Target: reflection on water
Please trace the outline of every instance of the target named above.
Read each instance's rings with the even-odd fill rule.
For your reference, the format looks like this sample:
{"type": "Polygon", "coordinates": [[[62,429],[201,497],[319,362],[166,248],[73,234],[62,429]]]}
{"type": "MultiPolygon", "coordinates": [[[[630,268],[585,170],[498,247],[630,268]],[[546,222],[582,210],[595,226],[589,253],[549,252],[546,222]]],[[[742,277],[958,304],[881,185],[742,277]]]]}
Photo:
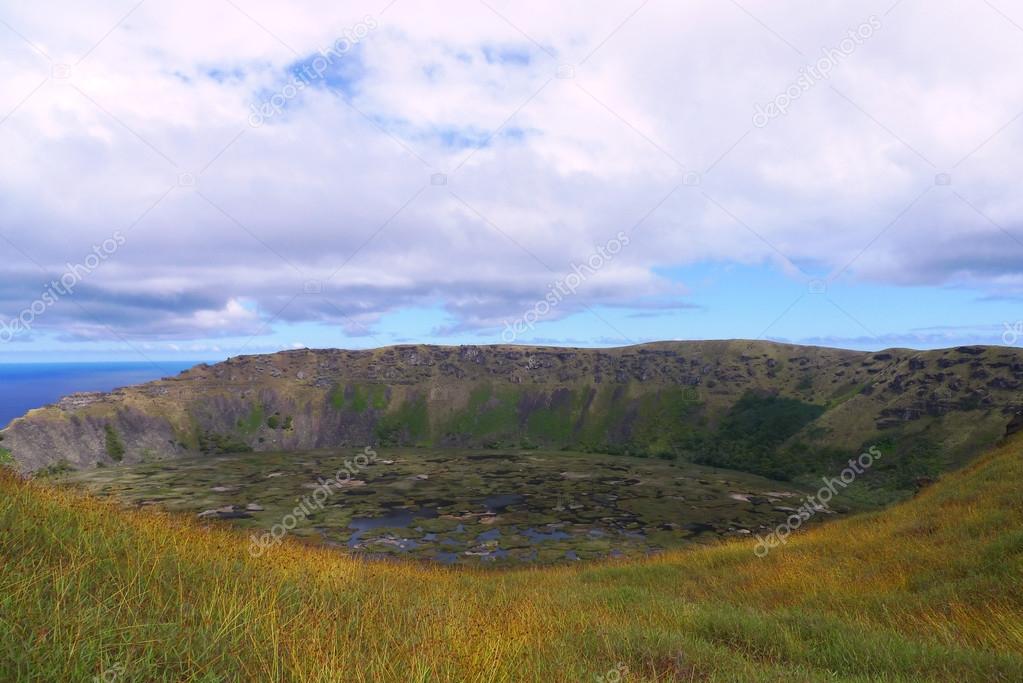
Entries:
{"type": "Polygon", "coordinates": [[[507,494],[503,495],[497,495],[491,496],[483,500],[483,505],[487,508],[488,512],[495,513],[503,513],[510,506],[516,505],[524,501],[524,496],[516,494],[507,494]]]}
{"type": "Polygon", "coordinates": [[[522,535],[529,539],[533,543],[538,543],[546,541],[562,540],[570,538],[570,534],[556,529],[546,533],[540,532],[532,528],[521,531],[522,535]]]}
{"type": "MultiPolygon", "coordinates": [[[[436,509],[428,508],[420,508],[415,510],[403,509],[396,509],[383,516],[371,517],[357,517],[352,519],[348,526],[355,531],[348,540],[348,547],[356,547],[360,541],[362,534],[367,531],[383,528],[403,528],[409,526],[416,518],[429,519],[436,518],[438,514],[436,509]]],[[[406,539],[401,539],[411,543],[406,548],[398,544],[397,548],[404,550],[412,549],[418,545],[406,539]]]]}

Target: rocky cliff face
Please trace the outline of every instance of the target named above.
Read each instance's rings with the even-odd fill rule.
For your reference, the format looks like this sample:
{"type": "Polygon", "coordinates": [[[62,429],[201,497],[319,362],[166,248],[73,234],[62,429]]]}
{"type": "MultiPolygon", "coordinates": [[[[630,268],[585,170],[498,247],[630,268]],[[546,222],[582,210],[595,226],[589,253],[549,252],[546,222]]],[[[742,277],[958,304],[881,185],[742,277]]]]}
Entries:
{"type": "Polygon", "coordinates": [[[812,420],[784,439],[813,447],[850,450],[887,434],[927,435],[960,458],[1000,437],[1020,412],[1023,352],[1002,347],[971,347],[923,352],[898,349],[873,354],[759,342],[662,342],[618,349],[572,349],[507,346],[398,346],[369,351],[304,350],[235,358],[212,366],[201,365],[174,377],[105,394],[77,394],[25,415],[0,433],[18,468],[28,472],[56,466],[74,468],[240,450],[280,450],[377,445],[541,446],[671,456],[698,450],[744,396],[781,397],[785,406],[807,406],[812,420]]]}

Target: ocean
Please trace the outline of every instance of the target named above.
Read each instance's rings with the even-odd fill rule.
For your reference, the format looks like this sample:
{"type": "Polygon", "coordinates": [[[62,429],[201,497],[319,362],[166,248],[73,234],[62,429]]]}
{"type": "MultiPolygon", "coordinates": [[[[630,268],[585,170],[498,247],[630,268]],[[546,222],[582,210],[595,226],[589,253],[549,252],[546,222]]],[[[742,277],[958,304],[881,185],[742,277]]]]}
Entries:
{"type": "Polygon", "coordinates": [[[0,364],[0,427],[6,426],[10,421],[31,409],[51,403],[68,394],[83,391],[104,391],[175,375],[197,364],[196,361],[161,361],[156,363],[142,362],[96,363],[42,363],[0,364]]]}

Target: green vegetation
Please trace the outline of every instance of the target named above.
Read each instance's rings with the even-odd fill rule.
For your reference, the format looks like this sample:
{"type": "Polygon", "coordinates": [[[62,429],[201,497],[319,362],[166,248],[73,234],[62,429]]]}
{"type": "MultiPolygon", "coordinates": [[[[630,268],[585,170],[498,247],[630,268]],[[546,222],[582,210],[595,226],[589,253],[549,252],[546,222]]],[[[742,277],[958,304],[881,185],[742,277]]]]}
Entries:
{"type": "Polygon", "coordinates": [[[855,382],[851,382],[840,387],[834,391],[828,402],[828,408],[831,409],[836,407],[847,401],[862,392],[869,384],[855,382]]]}
{"type": "Polygon", "coordinates": [[[238,429],[244,434],[251,434],[259,430],[264,425],[264,408],[258,404],[253,404],[247,418],[240,418],[237,423],[238,429]]]}
{"type": "Polygon", "coordinates": [[[382,445],[401,445],[405,444],[422,445],[424,441],[428,440],[430,427],[425,397],[420,396],[404,402],[396,412],[383,416],[376,425],[376,435],[382,445]]]}
{"type": "Polygon", "coordinates": [[[285,431],[293,430],[293,416],[281,416],[280,412],[276,412],[267,417],[266,424],[269,429],[274,430],[281,429],[285,431]]]}
{"type": "Polygon", "coordinates": [[[472,387],[469,397],[468,406],[449,420],[442,430],[443,435],[459,440],[469,437],[493,445],[503,440],[512,439],[519,432],[517,407],[520,396],[515,389],[506,389],[497,394],[490,383],[472,387]]]}
{"type": "Polygon", "coordinates": [[[387,396],[387,386],[383,384],[352,384],[347,386],[337,385],[331,392],[329,398],[331,406],[337,411],[348,410],[360,414],[371,408],[378,411],[386,410],[389,404],[387,396]]]}
{"type": "Polygon", "coordinates": [[[643,453],[663,457],[674,453],[676,445],[689,439],[694,432],[695,419],[699,413],[700,405],[696,386],[667,388],[652,394],[647,394],[640,400],[632,435],[632,440],[643,453]]]}
{"type": "Polygon", "coordinates": [[[800,458],[795,456],[801,448],[783,449],[782,445],[825,411],[823,407],[802,402],[796,399],[748,392],[734,404],[715,431],[697,430],[683,436],[676,444],[676,452],[685,458],[703,464],[750,472],[778,479],[788,480],[797,475],[827,470],[826,463],[814,459],[810,451],[803,451],[807,457],[800,458]]]}
{"type": "Polygon", "coordinates": [[[105,435],[105,446],[107,455],[116,462],[120,462],[123,458],[125,454],[125,447],[116,430],[109,422],[104,425],[105,435]]]}
{"type": "Polygon", "coordinates": [[[567,445],[571,438],[574,424],[573,415],[578,409],[578,398],[575,392],[569,389],[562,389],[551,394],[549,400],[530,413],[526,421],[526,432],[528,436],[546,445],[567,445]]]}
{"type": "Polygon", "coordinates": [[[343,409],[345,405],[344,387],[340,385],[336,385],[331,391],[329,395],[329,400],[330,404],[334,409],[339,411],[343,409]]]}
{"type": "Polygon", "coordinates": [[[806,372],[801,378],[795,387],[798,392],[804,393],[812,391],[814,384],[813,374],[806,372]]]}
{"type": "Polygon", "coordinates": [[[670,387],[642,395],[637,399],[630,398],[624,386],[611,386],[556,389],[550,392],[530,392],[520,388],[504,388],[497,390],[489,383],[473,387],[467,407],[448,420],[439,432],[456,443],[468,439],[496,448],[541,446],[545,447],[644,456],[672,453],[671,444],[690,434],[701,407],[696,387],[670,387]]]}
{"type": "Polygon", "coordinates": [[[74,471],[74,469],[67,460],[61,459],[35,472],[34,476],[42,478],[58,477],[74,471]]]}
{"type": "Polygon", "coordinates": [[[884,452],[896,454],[897,457],[880,462],[874,474],[879,477],[883,477],[896,488],[912,492],[920,485],[934,480],[951,465],[948,455],[942,447],[927,433],[908,435],[896,432],[887,435],[878,441],[877,446],[884,452]]]}
{"type": "Polygon", "coordinates": [[[798,400],[771,395],[760,395],[751,392],[743,396],[732,408],[720,425],[719,436],[723,441],[736,443],[759,444],[767,448],[776,447],[825,412],[823,407],[804,403],[798,400]]]}
{"type": "Polygon", "coordinates": [[[588,397],[590,404],[589,409],[585,412],[583,422],[576,437],[581,448],[586,451],[593,452],[621,453],[625,450],[619,442],[626,416],[627,394],[625,387],[603,386],[598,389],[587,387],[588,397]]]}
{"type": "Polygon", "coordinates": [[[249,452],[253,451],[252,447],[234,435],[228,435],[209,432],[201,432],[198,437],[198,443],[200,451],[205,454],[219,454],[249,452]]]}
{"type": "Polygon", "coordinates": [[[253,559],[247,535],[193,518],[145,509],[128,509],[68,490],[0,475],[0,680],[86,681],[116,669],[129,681],[235,681],[590,681],[626,670],[628,683],[681,681],[808,682],[1023,681],[1023,456],[1023,440],[1016,439],[898,506],[801,531],[763,558],[754,557],[749,539],[632,561],[494,572],[472,571],[401,562],[373,563],[289,540],[253,559]]]}

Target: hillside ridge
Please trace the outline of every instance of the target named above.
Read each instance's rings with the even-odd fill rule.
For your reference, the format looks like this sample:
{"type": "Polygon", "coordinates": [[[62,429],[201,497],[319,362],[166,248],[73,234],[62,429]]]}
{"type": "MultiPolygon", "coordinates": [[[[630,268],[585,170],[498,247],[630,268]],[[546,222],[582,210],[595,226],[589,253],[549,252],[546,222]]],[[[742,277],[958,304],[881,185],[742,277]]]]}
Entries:
{"type": "Polygon", "coordinates": [[[18,418],[0,433],[0,445],[24,473],[57,468],[80,468],[245,450],[270,451],[386,445],[567,448],[687,459],[786,478],[822,469],[867,443],[883,442],[895,450],[924,442],[932,450],[911,456],[923,463],[900,475],[902,488],[913,478],[926,478],[961,463],[1006,434],[1020,420],[1023,352],[1016,348],[973,346],[927,351],[904,349],[864,352],[757,341],[660,342],[616,348],[574,349],[557,347],[400,345],[371,350],[305,349],[236,357],[214,365],[201,364],[176,376],[106,393],[74,394],[18,418]]]}

